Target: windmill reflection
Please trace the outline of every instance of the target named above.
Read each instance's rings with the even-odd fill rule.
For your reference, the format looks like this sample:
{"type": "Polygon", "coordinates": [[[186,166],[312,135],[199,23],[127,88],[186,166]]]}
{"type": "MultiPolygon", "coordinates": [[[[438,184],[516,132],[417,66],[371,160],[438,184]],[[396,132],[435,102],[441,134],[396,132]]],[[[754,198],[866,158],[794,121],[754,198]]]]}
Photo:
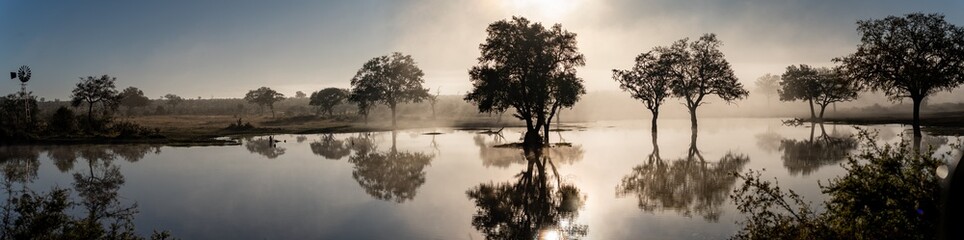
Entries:
{"type": "Polygon", "coordinates": [[[808,140],[785,139],[780,140],[780,148],[783,152],[782,159],[785,167],[791,175],[801,174],[805,176],[808,175],[822,167],[835,164],[847,158],[850,152],[854,150],[858,144],[855,138],[851,134],[838,133],[835,128],[831,134],[827,134],[823,124],[819,124],[821,131],[821,135],[815,139],[814,134],[816,128],[816,124],[811,124],[811,132],[808,140]]]}
{"type": "Polygon", "coordinates": [[[386,152],[379,152],[368,134],[349,140],[351,149],[356,152],[348,158],[348,162],[354,165],[352,176],[367,193],[377,199],[401,203],[414,198],[419,187],[426,182],[424,168],[430,164],[434,156],[419,152],[399,151],[396,147],[397,132],[392,131],[392,147],[386,152]]]}
{"type": "Polygon", "coordinates": [[[588,226],[574,223],[579,211],[583,206],[585,198],[577,187],[562,181],[556,169],[553,157],[543,153],[543,149],[526,150],[516,158],[524,158],[526,169],[519,174],[514,182],[481,184],[467,191],[468,198],[475,202],[477,210],[472,219],[472,225],[489,239],[543,239],[549,235],[559,236],[559,239],[577,239],[586,236],[588,226]],[[553,172],[552,176],[548,172],[549,168],[553,172]]]}
{"type": "Polygon", "coordinates": [[[737,179],[733,173],[741,171],[750,160],[746,155],[730,152],[726,153],[718,162],[706,162],[697,147],[696,142],[697,136],[695,132],[691,135],[691,143],[686,157],[671,161],[665,161],[660,157],[656,135],[652,137],[653,152],[649,154],[647,162],[643,164],[635,166],[630,174],[624,176],[621,182],[616,188],[617,197],[635,195],[638,200],[638,207],[647,212],[653,212],[657,210],[671,210],[685,216],[699,215],[708,221],[717,222],[722,212],[722,205],[726,200],[737,179]]]}

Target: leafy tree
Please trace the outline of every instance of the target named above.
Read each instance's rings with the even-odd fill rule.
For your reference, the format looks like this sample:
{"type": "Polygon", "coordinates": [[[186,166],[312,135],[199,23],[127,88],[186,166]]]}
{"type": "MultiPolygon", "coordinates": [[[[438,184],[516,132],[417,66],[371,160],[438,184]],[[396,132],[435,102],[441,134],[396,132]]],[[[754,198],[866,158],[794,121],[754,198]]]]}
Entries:
{"type": "Polygon", "coordinates": [[[715,95],[728,103],[748,96],[748,91],[744,89],[742,84],[738,81],[723,54],[718,48],[723,44],[714,34],[705,34],[696,41],[689,42],[687,38],[682,39],[672,44],[668,49],[676,54],[680,59],[673,62],[671,87],[673,95],[685,100],[684,104],[690,112],[692,128],[697,129],[697,108],[706,103],[705,97],[709,95],[715,95]]]}
{"type": "Polygon", "coordinates": [[[473,88],[463,99],[478,105],[480,112],[502,112],[511,107],[516,110],[515,117],[525,121],[527,130],[524,139],[525,144],[535,146],[541,145],[545,142],[538,131],[543,130],[547,141],[549,127],[552,118],[560,108],[573,106],[585,92],[582,79],[576,76],[576,67],[585,65],[585,59],[576,46],[576,34],[566,31],[558,23],[547,29],[540,23],[533,23],[522,17],[514,17],[510,20],[501,20],[489,25],[487,29],[488,36],[485,42],[480,45],[481,54],[478,65],[473,67],[469,72],[473,88]]]}
{"type": "Polygon", "coordinates": [[[920,124],[920,105],[924,98],[938,91],[951,90],[964,82],[964,28],[948,23],[941,14],[910,13],[901,17],[889,16],[883,19],[874,19],[857,21],[857,31],[862,37],[855,53],[833,60],[842,64],[848,78],[857,81],[873,90],[882,92],[896,102],[909,97],[914,103],[913,131],[915,137],[921,137],[920,124]]]}
{"type": "Polygon", "coordinates": [[[396,105],[411,102],[420,102],[428,97],[428,89],[422,87],[424,73],[418,67],[412,57],[395,51],[390,55],[376,57],[366,62],[351,80],[352,89],[350,95],[350,99],[359,104],[359,109],[365,108],[367,120],[367,108],[376,103],[386,104],[392,111],[392,126],[396,128],[396,105]]]}
{"type": "Polygon", "coordinates": [[[115,103],[118,99],[118,93],[115,87],[116,78],[108,75],[103,75],[100,77],[89,76],[85,78],[81,77],[75,88],[72,92],[72,97],[71,106],[78,107],[87,102],[88,107],[87,116],[87,122],[92,124],[92,113],[94,104],[101,103],[105,110],[117,105],[115,103]]]}
{"type": "Polygon", "coordinates": [[[326,112],[329,116],[333,115],[333,111],[334,107],[342,103],[348,97],[349,93],[347,90],[335,88],[325,88],[325,89],[318,91],[312,93],[310,99],[309,105],[317,106],[320,112],[326,112]]]}
{"type": "Polygon", "coordinates": [[[780,87],[779,83],[781,79],[780,76],[768,73],[756,79],[755,83],[758,92],[764,94],[766,97],[767,104],[769,105],[771,97],[778,92],[778,90],[780,87]]]}
{"type": "Polygon", "coordinates": [[[796,66],[792,65],[787,67],[786,71],[782,76],[781,87],[779,90],[780,101],[793,101],[800,100],[807,101],[810,107],[811,119],[817,119],[816,116],[813,103],[819,94],[820,89],[818,85],[820,74],[818,70],[808,65],[800,64],[802,65],[796,66]]]}
{"type": "Polygon", "coordinates": [[[51,117],[49,127],[53,130],[57,132],[70,134],[75,131],[77,127],[76,117],[73,111],[66,107],[60,106],[51,117]]]}
{"type": "Polygon", "coordinates": [[[672,70],[669,68],[674,65],[674,61],[679,61],[679,56],[674,54],[670,49],[662,47],[657,47],[648,52],[643,53],[636,57],[636,64],[632,69],[626,70],[613,69],[613,78],[620,83],[620,88],[625,91],[630,92],[632,97],[644,102],[646,108],[650,110],[653,116],[652,121],[652,131],[655,135],[657,131],[657,120],[659,113],[659,108],[666,98],[670,96],[670,86],[672,70]]]}
{"type": "Polygon", "coordinates": [[[295,94],[295,98],[305,98],[307,96],[304,92],[300,91],[297,91],[295,94]]]}
{"type": "Polygon", "coordinates": [[[838,70],[832,70],[826,67],[816,68],[802,64],[798,66],[788,66],[787,71],[783,74],[779,93],[781,100],[786,101],[803,100],[808,102],[810,106],[811,119],[822,121],[826,107],[830,104],[838,102],[851,101],[857,98],[858,92],[863,88],[855,82],[844,78],[838,70]],[[816,115],[814,107],[815,103],[820,106],[819,115],[816,115]]]}
{"type": "Polygon", "coordinates": [[[245,96],[244,99],[249,102],[257,105],[262,108],[265,106],[269,107],[272,113],[272,118],[276,117],[273,104],[284,99],[284,95],[273,90],[267,87],[261,87],[261,88],[254,90],[249,91],[245,96]]]}
{"type": "Polygon", "coordinates": [[[163,96],[167,101],[167,105],[171,105],[171,110],[169,112],[174,113],[176,109],[176,106],[184,102],[183,98],[177,95],[173,94],[165,94],[167,95],[163,96]]]}
{"type": "Polygon", "coordinates": [[[120,105],[128,108],[128,115],[133,108],[145,107],[150,105],[150,99],[145,96],[143,92],[139,89],[135,87],[128,87],[119,93],[120,105]]]}

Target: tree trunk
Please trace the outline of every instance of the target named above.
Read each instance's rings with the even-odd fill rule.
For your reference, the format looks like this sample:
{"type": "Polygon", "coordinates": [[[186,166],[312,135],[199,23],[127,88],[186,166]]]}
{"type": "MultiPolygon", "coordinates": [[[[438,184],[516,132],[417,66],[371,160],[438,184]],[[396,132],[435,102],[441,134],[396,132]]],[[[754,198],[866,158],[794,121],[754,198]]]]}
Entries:
{"type": "Polygon", "coordinates": [[[88,123],[88,127],[90,127],[92,123],[92,108],[93,104],[92,102],[88,102],[88,117],[87,115],[88,120],[87,125],[88,123]]]}
{"type": "Polygon", "coordinates": [[[392,120],[392,127],[393,129],[397,129],[396,126],[396,108],[395,106],[391,106],[392,120]]]}
{"type": "Polygon", "coordinates": [[[913,103],[913,121],[914,143],[914,149],[916,153],[920,153],[920,145],[922,137],[921,129],[920,116],[920,108],[923,97],[912,97],[913,103]]]}
{"type": "Polygon", "coordinates": [[[811,118],[810,120],[812,121],[816,119],[813,103],[813,99],[809,99],[809,104],[810,108],[811,118]]]}
{"type": "Polygon", "coordinates": [[[651,132],[653,133],[655,139],[655,135],[657,132],[657,121],[659,113],[658,111],[652,111],[653,118],[652,116],[651,132]]]}
{"type": "Polygon", "coordinates": [[[826,104],[822,105],[821,106],[820,112],[819,115],[819,122],[823,122],[825,110],[827,106],[826,104]]]}
{"type": "Polygon", "coordinates": [[[696,112],[697,108],[695,106],[693,107],[689,107],[688,106],[691,120],[691,128],[695,130],[696,129],[698,128],[697,117],[696,112]]]}
{"type": "Polygon", "coordinates": [[[275,118],[275,112],[272,104],[270,107],[269,105],[269,108],[272,114],[272,118],[275,118]]]}

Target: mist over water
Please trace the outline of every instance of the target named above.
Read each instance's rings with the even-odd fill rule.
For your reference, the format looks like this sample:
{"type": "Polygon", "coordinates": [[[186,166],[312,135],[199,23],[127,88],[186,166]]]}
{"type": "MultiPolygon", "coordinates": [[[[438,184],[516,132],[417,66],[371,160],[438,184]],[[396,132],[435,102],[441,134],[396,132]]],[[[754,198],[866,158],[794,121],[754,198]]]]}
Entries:
{"type": "MultiPolygon", "coordinates": [[[[647,121],[603,121],[584,124],[563,124],[564,130],[550,133],[550,143],[566,143],[546,150],[542,155],[548,164],[544,173],[530,171],[522,150],[497,146],[520,139],[523,129],[505,128],[500,136],[477,131],[440,128],[365,133],[286,135],[265,136],[241,138],[241,146],[207,147],[138,147],[134,145],[94,145],[33,147],[5,146],[2,150],[4,167],[19,161],[37,161],[36,180],[28,185],[35,190],[72,185],[71,173],[87,171],[85,152],[99,152],[119,169],[125,180],[117,192],[124,202],[137,203],[140,211],[135,220],[138,232],[149,233],[152,228],[169,230],[182,238],[256,239],[267,238],[381,239],[386,238],[418,239],[433,238],[456,239],[481,239],[485,237],[472,221],[481,209],[466,193],[479,186],[517,183],[520,172],[546,176],[546,184],[574,189],[574,198],[559,199],[555,204],[578,200],[573,213],[557,219],[556,226],[584,226],[587,238],[602,239],[693,239],[730,237],[738,228],[735,221],[742,219],[727,196],[739,182],[728,172],[766,169],[765,177],[775,177],[782,186],[796,191],[814,203],[824,200],[815,182],[844,174],[841,155],[855,149],[843,140],[857,131],[848,125],[784,126],[779,119],[744,119],[704,118],[694,139],[687,119],[664,119],[657,139],[658,157],[654,158],[653,140],[647,121]],[[77,152],[76,158],[63,158],[77,152]]],[[[885,142],[899,141],[906,127],[895,125],[871,126],[885,142]]],[[[930,144],[946,151],[946,144],[956,142],[957,138],[928,136],[930,144]]]]}

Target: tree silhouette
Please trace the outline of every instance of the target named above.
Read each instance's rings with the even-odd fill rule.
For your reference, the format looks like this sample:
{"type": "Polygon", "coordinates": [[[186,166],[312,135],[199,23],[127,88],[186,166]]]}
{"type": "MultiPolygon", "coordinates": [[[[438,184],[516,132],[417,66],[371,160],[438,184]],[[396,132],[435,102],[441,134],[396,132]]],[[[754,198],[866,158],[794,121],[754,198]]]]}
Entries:
{"type": "Polygon", "coordinates": [[[128,116],[130,115],[133,108],[145,107],[150,105],[150,99],[145,96],[143,92],[139,89],[135,87],[129,87],[120,92],[119,97],[120,105],[127,107],[128,116]]]}
{"type": "Polygon", "coordinates": [[[770,74],[768,73],[758,78],[755,82],[757,92],[764,94],[766,98],[767,105],[769,106],[771,98],[774,94],[777,94],[780,87],[781,76],[770,74]]]}
{"type": "Polygon", "coordinates": [[[659,113],[659,108],[666,98],[670,96],[670,84],[673,78],[672,66],[677,65],[676,61],[681,60],[679,56],[669,48],[661,47],[657,47],[648,52],[643,53],[636,57],[635,62],[635,66],[629,70],[613,70],[613,78],[620,83],[620,88],[625,91],[630,92],[631,96],[643,102],[653,115],[652,122],[652,132],[657,133],[657,120],[659,113]]]}
{"type": "Polygon", "coordinates": [[[545,239],[546,235],[552,232],[557,233],[564,239],[579,239],[586,235],[588,226],[575,223],[579,211],[584,205],[585,197],[578,188],[561,180],[550,157],[542,155],[541,149],[527,150],[518,158],[525,158],[526,169],[517,175],[518,179],[514,182],[500,183],[483,183],[467,191],[468,198],[474,201],[477,209],[472,218],[472,225],[489,239],[545,239]],[[554,174],[550,175],[548,171],[551,167],[554,174]]]}
{"type": "Polygon", "coordinates": [[[311,93],[309,105],[318,107],[319,111],[327,113],[330,116],[332,116],[334,107],[340,104],[347,98],[349,93],[347,90],[335,88],[326,88],[316,92],[311,93]]]}
{"type": "Polygon", "coordinates": [[[576,46],[576,34],[566,31],[558,23],[547,29],[540,23],[532,23],[523,17],[514,17],[510,20],[503,20],[490,24],[487,29],[488,36],[485,42],[480,45],[481,55],[478,59],[479,63],[469,71],[470,79],[474,87],[463,99],[476,104],[481,112],[502,112],[511,107],[516,110],[515,117],[525,121],[527,130],[524,139],[526,145],[539,146],[548,141],[548,131],[553,117],[560,108],[573,106],[585,92],[582,79],[576,76],[576,67],[585,65],[585,59],[576,46]],[[540,130],[544,132],[540,138],[540,130]]]}
{"type": "Polygon", "coordinates": [[[635,195],[638,200],[638,207],[647,212],[653,212],[657,210],[672,210],[685,216],[691,216],[694,212],[708,221],[717,221],[722,213],[722,206],[735,183],[737,178],[734,173],[741,171],[749,159],[746,155],[728,152],[718,162],[707,162],[703,160],[696,146],[694,136],[692,139],[688,156],[674,161],[664,161],[659,154],[659,150],[654,134],[653,141],[653,150],[646,163],[635,166],[630,174],[624,176],[620,184],[616,188],[616,197],[623,197],[629,195],[635,195]]]}
{"type": "Polygon", "coordinates": [[[896,102],[909,97],[913,102],[913,128],[915,137],[920,138],[920,105],[924,98],[938,91],[950,90],[964,83],[964,28],[948,23],[941,14],[910,13],[901,17],[889,16],[883,19],[874,19],[857,21],[857,31],[862,38],[855,53],[833,60],[840,63],[848,78],[869,87],[870,90],[882,92],[896,102]]]}
{"type": "Polygon", "coordinates": [[[295,96],[295,98],[304,98],[308,96],[303,92],[301,91],[296,91],[295,96]]]}
{"type": "Polygon", "coordinates": [[[272,114],[272,118],[275,118],[274,103],[279,101],[284,100],[284,95],[273,90],[267,87],[262,87],[255,90],[251,90],[245,95],[244,99],[249,102],[257,105],[262,109],[266,106],[270,109],[272,114]]]}
{"type": "Polygon", "coordinates": [[[723,44],[714,34],[705,34],[696,41],[689,42],[687,38],[679,40],[667,48],[678,60],[670,61],[674,64],[669,67],[672,76],[671,87],[673,95],[685,100],[684,104],[690,112],[692,128],[697,129],[697,108],[706,103],[705,96],[714,95],[729,103],[748,96],[748,91],[744,89],[742,84],[738,81],[723,54],[718,48],[723,44]]]}
{"type": "Polygon", "coordinates": [[[167,94],[162,97],[166,100],[167,104],[171,106],[171,114],[176,113],[176,107],[180,104],[184,102],[183,98],[177,95],[173,94],[167,94]]]}
{"type": "Polygon", "coordinates": [[[349,155],[351,152],[351,147],[346,141],[340,140],[335,139],[333,134],[323,134],[319,140],[310,143],[309,145],[313,153],[331,160],[339,160],[344,157],[349,155]]]}
{"type": "Polygon", "coordinates": [[[788,66],[786,72],[782,75],[783,80],[780,82],[781,88],[779,91],[780,99],[786,101],[802,100],[808,102],[810,107],[811,119],[814,120],[822,121],[826,107],[830,104],[838,102],[851,101],[857,98],[858,92],[862,90],[861,86],[843,77],[839,70],[826,68],[814,68],[808,65],[802,64],[798,66],[788,66]],[[814,103],[820,106],[819,116],[815,114],[814,103]]]}
{"type": "Polygon", "coordinates": [[[117,79],[106,74],[99,77],[95,77],[89,76],[85,78],[81,77],[80,81],[72,92],[72,97],[71,106],[78,107],[87,102],[88,107],[87,116],[88,123],[92,123],[92,112],[94,104],[99,103],[106,109],[115,106],[115,102],[118,98],[114,83],[117,79]]]}
{"type": "Polygon", "coordinates": [[[352,87],[349,99],[359,104],[359,109],[364,112],[367,121],[367,109],[377,103],[385,104],[392,110],[392,127],[396,128],[396,109],[398,104],[413,102],[420,102],[428,97],[428,89],[422,87],[424,73],[418,67],[412,57],[395,51],[390,55],[376,57],[366,62],[351,80],[352,87]]]}
{"type": "Polygon", "coordinates": [[[419,187],[425,183],[425,175],[424,168],[430,164],[434,156],[418,152],[398,151],[395,145],[396,133],[392,131],[392,148],[387,152],[380,152],[374,149],[364,148],[364,144],[356,153],[349,157],[348,162],[354,165],[352,176],[367,193],[377,199],[401,203],[414,198],[419,187]]]}

